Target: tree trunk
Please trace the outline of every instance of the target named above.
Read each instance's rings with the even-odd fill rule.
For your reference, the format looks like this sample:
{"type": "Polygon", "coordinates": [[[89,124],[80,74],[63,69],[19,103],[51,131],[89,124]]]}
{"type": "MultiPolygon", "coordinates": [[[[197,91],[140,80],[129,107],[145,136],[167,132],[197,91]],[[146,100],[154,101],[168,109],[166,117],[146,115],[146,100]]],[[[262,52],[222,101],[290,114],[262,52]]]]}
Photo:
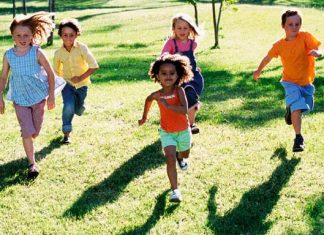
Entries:
{"type": "Polygon", "coordinates": [[[214,48],[216,48],[218,45],[218,37],[217,26],[216,17],[215,4],[215,0],[213,0],[212,3],[212,8],[213,18],[214,34],[215,43],[213,47],[214,48]]]}
{"type": "MultiPolygon", "coordinates": [[[[54,8],[55,4],[55,0],[48,0],[48,8],[49,12],[54,12],[55,10],[54,8]]],[[[47,44],[48,46],[53,44],[53,40],[54,34],[53,36],[53,32],[52,30],[48,38],[47,39],[47,44]]],[[[54,21],[55,19],[53,14],[52,19],[54,23],[54,21]]]]}
{"type": "Polygon", "coordinates": [[[26,15],[27,15],[27,11],[26,0],[22,0],[23,10],[23,14],[26,15]]]}
{"type": "Polygon", "coordinates": [[[12,4],[13,2],[13,18],[15,18],[16,14],[16,2],[17,1],[13,0],[12,4]]]}
{"type": "Polygon", "coordinates": [[[197,5],[195,2],[194,4],[195,18],[196,23],[197,27],[199,25],[198,20],[198,14],[197,5]]]}

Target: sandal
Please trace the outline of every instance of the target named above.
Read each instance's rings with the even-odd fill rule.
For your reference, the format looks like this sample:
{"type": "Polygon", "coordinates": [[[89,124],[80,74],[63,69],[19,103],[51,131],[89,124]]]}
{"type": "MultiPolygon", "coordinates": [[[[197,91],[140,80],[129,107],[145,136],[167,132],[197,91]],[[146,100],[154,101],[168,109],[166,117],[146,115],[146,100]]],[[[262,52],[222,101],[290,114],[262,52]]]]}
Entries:
{"type": "Polygon", "coordinates": [[[30,164],[28,167],[28,178],[31,179],[35,179],[39,174],[39,169],[36,163],[34,164],[30,164]]]}

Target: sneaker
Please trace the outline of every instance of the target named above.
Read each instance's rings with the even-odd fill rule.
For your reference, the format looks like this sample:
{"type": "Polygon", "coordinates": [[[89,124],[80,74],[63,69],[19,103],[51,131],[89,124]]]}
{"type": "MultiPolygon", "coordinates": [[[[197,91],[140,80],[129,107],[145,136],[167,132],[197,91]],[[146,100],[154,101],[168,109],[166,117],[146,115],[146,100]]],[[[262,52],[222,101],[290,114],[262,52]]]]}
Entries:
{"type": "Polygon", "coordinates": [[[186,160],[184,159],[178,159],[178,155],[177,158],[177,160],[179,168],[183,171],[186,171],[188,168],[188,164],[186,160]]]}
{"type": "Polygon", "coordinates": [[[60,143],[65,144],[70,144],[71,142],[71,141],[70,137],[66,136],[64,136],[62,142],[60,143]]]}
{"type": "Polygon", "coordinates": [[[292,123],[291,116],[291,112],[290,107],[286,107],[285,120],[285,121],[287,125],[291,125],[292,123]]]}
{"type": "Polygon", "coordinates": [[[199,127],[195,124],[193,124],[189,127],[191,128],[191,133],[194,134],[198,134],[200,131],[199,127]]]}
{"type": "Polygon", "coordinates": [[[169,201],[172,202],[181,202],[182,200],[182,198],[181,193],[179,189],[174,189],[176,190],[173,190],[169,198],[169,201]]]}
{"type": "Polygon", "coordinates": [[[28,179],[33,179],[37,178],[37,177],[39,174],[39,168],[37,164],[36,163],[34,164],[30,164],[28,167],[28,173],[27,175],[28,179]]]}
{"type": "Polygon", "coordinates": [[[304,145],[304,140],[302,136],[300,135],[301,136],[296,136],[295,140],[294,138],[293,152],[300,152],[304,151],[305,146],[304,145]]]}

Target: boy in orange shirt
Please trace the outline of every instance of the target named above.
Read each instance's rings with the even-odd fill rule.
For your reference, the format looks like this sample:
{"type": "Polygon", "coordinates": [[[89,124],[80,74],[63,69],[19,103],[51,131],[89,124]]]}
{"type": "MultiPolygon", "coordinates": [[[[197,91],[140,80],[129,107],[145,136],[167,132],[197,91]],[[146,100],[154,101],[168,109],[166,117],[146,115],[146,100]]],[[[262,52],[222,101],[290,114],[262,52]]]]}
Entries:
{"type": "Polygon", "coordinates": [[[253,74],[254,80],[258,80],[263,69],[274,57],[276,58],[280,56],[283,68],[283,73],[281,83],[285,90],[286,111],[285,120],[288,125],[292,124],[296,135],[295,139],[294,139],[293,152],[299,152],[304,150],[304,140],[301,134],[301,121],[302,113],[313,111],[314,103],[313,97],[315,90],[313,83],[315,75],[315,57],[319,57],[322,56],[322,52],[318,49],[321,43],[312,35],[307,32],[300,32],[300,29],[302,22],[301,14],[297,11],[288,10],[282,14],[282,27],[285,31],[285,38],[281,39],[275,43],[261,62],[257,70],[253,74]]]}

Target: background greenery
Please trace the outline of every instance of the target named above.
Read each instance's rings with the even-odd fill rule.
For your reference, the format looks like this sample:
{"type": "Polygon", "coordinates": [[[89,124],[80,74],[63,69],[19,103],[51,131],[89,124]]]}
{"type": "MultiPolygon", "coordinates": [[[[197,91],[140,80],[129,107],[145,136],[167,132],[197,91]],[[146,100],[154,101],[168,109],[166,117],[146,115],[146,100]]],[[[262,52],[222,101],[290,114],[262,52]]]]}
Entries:
{"type": "MultiPolygon", "coordinates": [[[[90,47],[100,64],[100,69],[92,78],[93,83],[87,98],[87,111],[84,116],[75,118],[71,145],[59,145],[62,135],[60,130],[62,99],[58,97],[56,110],[47,113],[41,136],[36,141],[36,156],[42,171],[35,182],[26,181],[27,163],[19,135],[19,128],[12,105],[8,102],[5,115],[0,115],[0,234],[237,234],[323,234],[323,173],[324,63],[322,59],[317,60],[316,103],[314,112],[303,119],[303,127],[307,151],[293,155],[291,149],[294,137],[292,128],[284,124],[284,94],[279,82],[281,71],[279,60],[275,60],[266,68],[259,82],[252,81],[252,73],[273,43],[284,34],[280,26],[281,12],[287,7],[275,4],[296,4],[302,1],[254,1],[258,4],[237,4],[238,11],[226,10],[221,21],[221,34],[220,49],[210,50],[213,43],[211,5],[207,3],[198,5],[200,23],[206,33],[200,41],[196,55],[207,85],[201,98],[203,105],[197,119],[202,132],[195,136],[188,172],[179,172],[179,180],[184,199],[180,205],[168,203],[169,186],[157,131],[159,123],[158,108],[154,105],[148,124],[138,128],[137,121],[141,116],[145,96],[159,87],[148,79],[147,73],[149,65],[159,54],[165,39],[170,33],[170,19],[175,13],[184,12],[193,15],[193,7],[180,1],[119,0],[99,1],[61,1],[57,8],[56,23],[66,17],[75,17],[80,21],[84,31],[79,39],[90,47]]],[[[301,8],[304,14],[303,27],[324,42],[324,16],[321,8],[301,8]]],[[[8,28],[11,20],[11,1],[5,0],[0,2],[0,54],[13,45],[8,28]]],[[[54,45],[43,48],[51,61],[55,50],[62,44],[56,35],[54,45]]],[[[28,10],[44,10],[46,6],[43,1],[28,1],[28,10]]],[[[322,1],[305,1],[310,6],[317,2],[323,7],[322,1]]]]}

